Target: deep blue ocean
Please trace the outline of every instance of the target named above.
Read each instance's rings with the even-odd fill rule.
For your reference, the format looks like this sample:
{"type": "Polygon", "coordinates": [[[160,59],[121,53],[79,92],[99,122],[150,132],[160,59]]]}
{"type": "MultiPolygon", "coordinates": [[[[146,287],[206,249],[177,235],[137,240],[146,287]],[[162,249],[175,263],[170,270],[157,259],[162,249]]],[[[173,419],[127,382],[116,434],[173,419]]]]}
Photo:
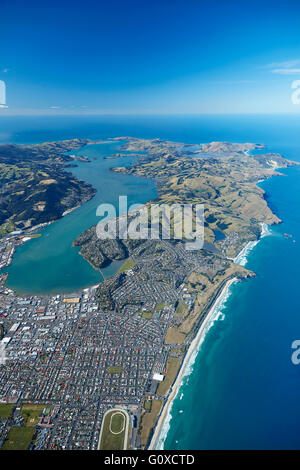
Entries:
{"type": "MultiPolygon", "coordinates": [[[[222,314],[209,330],[194,362],[174,402],[165,430],[169,428],[162,444],[165,449],[300,449],[299,425],[300,417],[300,367],[291,362],[291,344],[296,339],[300,339],[300,286],[299,282],[300,252],[300,168],[283,169],[284,176],[272,178],[260,184],[265,190],[270,207],[284,222],[271,229],[271,234],[263,238],[248,255],[247,267],[256,272],[257,278],[232,285],[229,296],[222,308],[222,314]],[[283,237],[284,233],[292,234],[290,238],[283,237]]],[[[200,143],[212,141],[254,142],[267,144],[267,151],[279,152],[288,158],[300,161],[300,116],[214,116],[162,116],[136,117],[132,116],[82,117],[0,117],[0,142],[32,143],[77,137],[100,138],[129,135],[134,137],[159,138],[191,143],[200,143]]]]}

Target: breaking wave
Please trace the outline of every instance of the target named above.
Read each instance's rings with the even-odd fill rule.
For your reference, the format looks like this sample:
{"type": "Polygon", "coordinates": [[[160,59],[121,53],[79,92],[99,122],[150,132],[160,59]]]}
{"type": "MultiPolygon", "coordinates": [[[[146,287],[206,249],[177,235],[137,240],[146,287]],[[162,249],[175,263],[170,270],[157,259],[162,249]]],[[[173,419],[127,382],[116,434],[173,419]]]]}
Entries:
{"type": "MultiPolygon", "coordinates": [[[[179,392],[184,384],[188,383],[189,377],[193,371],[195,362],[202,345],[209,330],[214,326],[215,322],[224,320],[225,316],[223,311],[231,294],[231,288],[238,280],[233,279],[222,292],[214,304],[209,314],[210,318],[191,356],[189,361],[184,370],[182,380],[174,397],[171,403],[160,433],[156,449],[160,450],[164,450],[164,444],[171,426],[170,425],[172,417],[172,408],[179,392]]],[[[236,257],[233,261],[241,266],[245,266],[249,255],[252,250],[259,242],[261,238],[273,234],[267,224],[263,223],[261,225],[261,232],[260,239],[258,240],[248,242],[246,245],[236,257]]],[[[180,401],[183,396],[183,392],[180,393],[180,401]]]]}
{"type": "MultiPolygon", "coordinates": [[[[164,450],[164,444],[170,429],[170,424],[172,417],[172,408],[175,401],[181,388],[184,384],[188,383],[189,377],[193,371],[195,362],[202,345],[208,332],[212,327],[216,321],[219,321],[224,319],[225,315],[223,314],[223,310],[225,306],[227,301],[231,294],[231,286],[237,281],[233,279],[230,284],[228,284],[221,294],[217,299],[209,315],[211,317],[204,329],[194,350],[191,356],[189,361],[184,370],[181,382],[171,403],[160,433],[156,449],[160,450],[164,450]]],[[[180,399],[182,399],[183,394],[181,391],[180,399]]]]}

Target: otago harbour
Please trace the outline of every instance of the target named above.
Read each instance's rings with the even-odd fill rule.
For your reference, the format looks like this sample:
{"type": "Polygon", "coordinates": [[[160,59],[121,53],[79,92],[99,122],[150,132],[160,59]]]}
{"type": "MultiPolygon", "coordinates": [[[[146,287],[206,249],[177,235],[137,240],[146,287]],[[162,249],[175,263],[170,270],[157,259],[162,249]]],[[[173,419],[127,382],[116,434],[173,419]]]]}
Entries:
{"type": "MultiPolygon", "coordinates": [[[[97,223],[96,209],[100,203],[111,203],[117,205],[119,195],[127,194],[129,204],[138,203],[144,203],[156,196],[154,182],[132,176],[124,176],[115,174],[109,171],[110,166],[127,163],[128,165],[133,161],[134,157],[121,158],[112,160],[102,158],[114,155],[118,150],[119,146],[118,142],[109,142],[100,144],[88,145],[84,149],[72,150],[72,154],[84,155],[88,158],[88,162],[76,161],[77,167],[70,169],[78,178],[91,184],[97,191],[95,196],[83,205],[47,227],[42,229],[42,236],[25,243],[18,250],[8,271],[9,275],[7,285],[20,292],[25,293],[37,294],[71,292],[99,283],[103,278],[99,271],[94,269],[78,255],[79,249],[72,246],[75,239],[85,230],[97,223]]],[[[117,271],[121,264],[116,262],[110,267],[103,269],[103,274],[108,276],[117,271]]]]}

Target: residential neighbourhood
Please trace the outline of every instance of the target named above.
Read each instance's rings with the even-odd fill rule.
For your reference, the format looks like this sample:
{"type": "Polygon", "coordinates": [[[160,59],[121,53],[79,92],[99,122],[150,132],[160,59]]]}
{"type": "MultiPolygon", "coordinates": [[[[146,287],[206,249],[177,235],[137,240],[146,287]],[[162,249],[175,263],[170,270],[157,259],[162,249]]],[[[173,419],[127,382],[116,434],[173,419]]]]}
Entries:
{"type": "MultiPolygon", "coordinates": [[[[196,295],[189,292],[183,281],[193,268],[212,269],[205,258],[185,250],[181,245],[162,242],[161,255],[158,260],[147,254],[153,252],[153,241],[147,241],[142,248],[138,246],[132,253],[134,261],[121,276],[123,280],[120,286],[116,281],[120,275],[116,275],[99,285],[76,293],[59,295],[21,296],[5,286],[5,268],[1,275],[0,299],[1,351],[0,378],[0,404],[11,404],[13,411],[9,417],[0,418],[0,445],[4,444],[11,429],[24,426],[23,420],[16,418],[16,409],[22,410],[23,404],[42,405],[30,446],[35,449],[97,449],[103,416],[106,411],[116,406],[128,411],[131,424],[128,445],[132,448],[144,448],[141,438],[141,418],[145,412],[144,400],[165,400],[165,393],[159,393],[159,384],[165,380],[169,357],[180,359],[184,350],[176,343],[176,339],[166,342],[166,333],[181,324],[178,315],[178,302],[184,305],[187,313],[193,307],[196,295]],[[113,303],[114,309],[108,308],[107,302],[101,300],[102,284],[110,294],[109,305],[113,303]],[[173,263],[178,263],[178,269],[174,270],[173,263]],[[151,268],[156,262],[156,270],[151,268]]],[[[0,253],[11,251],[22,241],[19,234],[0,238],[0,253]]],[[[8,266],[10,258],[5,258],[8,266]]],[[[191,339],[187,336],[187,345],[191,339]]]]}

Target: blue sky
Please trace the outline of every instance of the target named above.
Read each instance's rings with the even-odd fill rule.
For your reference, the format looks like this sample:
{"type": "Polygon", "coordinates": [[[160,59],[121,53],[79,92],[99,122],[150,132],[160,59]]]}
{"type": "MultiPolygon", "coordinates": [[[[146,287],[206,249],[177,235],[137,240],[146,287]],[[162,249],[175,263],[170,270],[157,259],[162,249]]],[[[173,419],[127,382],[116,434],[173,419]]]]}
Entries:
{"type": "Polygon", "coordinates": [[[87,0],[33,1],[1,0],[0,61],[0,79],[6,82],[8,109],[0,109],[0,113],[47,113],[51,114],[82,113],[168,114],[179,113],[265,113],[300,112],[300,107],[291,102],[291,85],[294,80],[300,80],[300,4],[298,0],[270,1],[242,0],[238,1],[164,0],[87,0]]]}

